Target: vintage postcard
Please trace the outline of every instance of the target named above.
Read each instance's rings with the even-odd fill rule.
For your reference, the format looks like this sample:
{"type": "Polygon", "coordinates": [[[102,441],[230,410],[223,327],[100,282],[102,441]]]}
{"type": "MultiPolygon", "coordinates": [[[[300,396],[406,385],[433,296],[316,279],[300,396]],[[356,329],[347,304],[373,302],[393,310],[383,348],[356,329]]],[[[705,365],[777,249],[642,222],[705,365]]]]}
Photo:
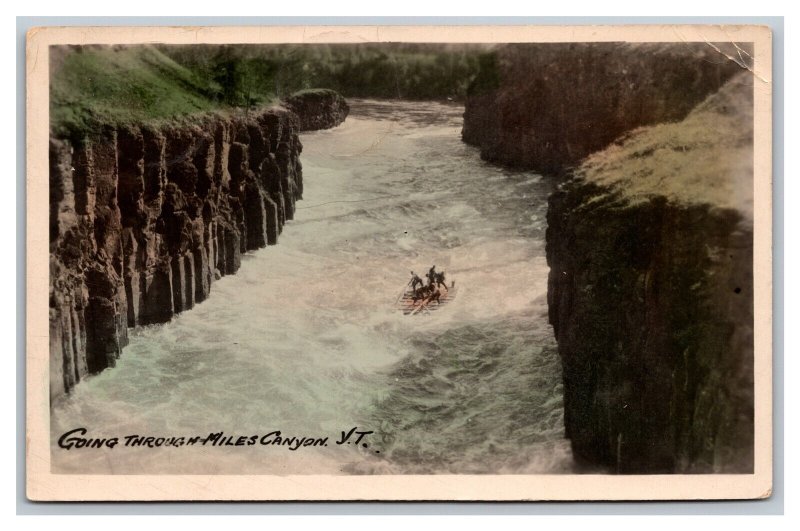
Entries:
{"type": "Polygon", "coordinates": [[[27,496],[33,500],[627,500],[764,498],[772,490],[771,179],[771,32],[759,26],[480,26],[443,27],[46,27],[29,31],[27,43],[27,496]]]}

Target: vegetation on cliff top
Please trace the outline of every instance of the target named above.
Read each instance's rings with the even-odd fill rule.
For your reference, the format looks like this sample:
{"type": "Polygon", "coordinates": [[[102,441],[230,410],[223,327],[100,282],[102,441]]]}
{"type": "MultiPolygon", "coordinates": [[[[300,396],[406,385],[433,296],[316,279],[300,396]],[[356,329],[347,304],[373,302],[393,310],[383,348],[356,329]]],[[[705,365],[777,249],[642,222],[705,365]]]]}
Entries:
{"type": "Polygon", "coordinates": [[[737,57],[736,49],[724,57],[718,50],[727,48],[725,44],[710,46],[704,43],[598,43],[516,43],[499,47],[481,61],[480,73],[471,84],[466,102],[462,137],[465,142],[479,146],[485,160],[548,174],[563,176],[590,154],[606,147],[622,134],[637,127],[681,120],[709,95],[719,90],[726,80],[743,70],[744,64],[726,57],[737,57]]]}
{"type": "Polygon", "coordinates": [[[742,72],[696,107],[683,121],[640,128],[624,135],[609,147],[588,157],[576,173],[587,180],[605,186],[610,186],[628,200],[645,201],[654,195],[663,196],[675,203],[687,205],[706,203],[720,208],[735,209],[752,221],[753,197],[753,81],[750,72],[742,72]]]}
{"type": "Polygon", "coordinates": [[[51,53],[50,117],[53,133],[62,136],[87,130],[100,123],[120,123],[143,122],[176,117],[221,108],[220,102],[214,97],[215,87],[151,46],[129,47],[91,47],[54,48],[51,53]]]}
{"type": "Polygon", "coordinates": [[[463,98],[472,79],[477,73],[480,57],[486,47],[475,45],[387,44],[319,45],[148,45],[126,46],[67,46],[51,48],[51,79],[50,94],[51,128],[56,136],[80,134],[99,124],[149,122],[217,110],[268,105],[297,92],[322,87],[335,90],[347,97],[422,99],[463,98]]]}
{"type": "Polygon", "coordinates": [[[221,69],[229,72],[228,80],[235,93],[260,95],[268,94],[281,98],[300,90],[318,87],[333,89],[348,97],[425,100],[465,97],[469,85],[478,72],[480,59],[489,47],[482,45],[404,43],[362,43],[358,44],[273,44],[251,45],[163,45],[158,48],[180,64],[185,66],[207,80],[218,80],[221,69]]]}

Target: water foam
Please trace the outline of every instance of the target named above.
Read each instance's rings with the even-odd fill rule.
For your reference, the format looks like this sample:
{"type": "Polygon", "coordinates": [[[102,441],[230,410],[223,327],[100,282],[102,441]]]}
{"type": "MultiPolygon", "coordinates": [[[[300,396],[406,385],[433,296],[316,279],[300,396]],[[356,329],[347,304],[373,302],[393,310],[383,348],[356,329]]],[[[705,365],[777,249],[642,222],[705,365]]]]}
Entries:
{"type": "Polygon", "coordinates": [[[290,451],[269,446],[53,450],[53,471],[107,473],[533,473],[569,471],[571,461],[563,430],[560,368],[546,317],[545,209],[549,185],[534,174],[505,170],[481,163],[476,151],[459,141],[461,107],[437,104],[354,102],[352,115],[337,129],[303,135],[304,197],[294,221],[286,226],[279,245],[245,255],[239,274],[216,281],[209,299],[166,324],[136,329],[117,367],[90,378],[52,412],[53,439],[68,429],[85,425],[93,435],[204,435],[217,431],[248,436],[280,429],[285,434],[339,436],[341,431],[357,425],[374,431],[368,449],[333,445],[290,451]],[[421,275],[434,263],[460,285],[459,296],[443,310],[423,317],[407,317],[391,308],[412,269],[421,275]]]}

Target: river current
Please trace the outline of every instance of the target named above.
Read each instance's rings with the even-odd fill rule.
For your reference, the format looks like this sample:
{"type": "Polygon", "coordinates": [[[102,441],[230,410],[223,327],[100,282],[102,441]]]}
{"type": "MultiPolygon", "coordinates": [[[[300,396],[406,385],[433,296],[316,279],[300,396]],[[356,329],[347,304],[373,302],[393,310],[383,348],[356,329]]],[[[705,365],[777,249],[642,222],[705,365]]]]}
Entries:
{"type": "Polygon", "coordinates": [[[560,473],[573,471],[569,445],[564,438],[561,369],[546,312],[547,267],[544,248],[546,203],[553,186],[539,175],[500,168],[482,162],[477,151],[460,140],[463,107],[434,103],[354,101],[348,119],[337,128],[301,135],[304,193],[294,220],[286,224],[278,245],[244,255],[240,272],[213,283],[209,299],[165,324],[130,330],[130,342],[115,367],[87,379],[51,410],[52,472],[75,473],[292,474],[457,473],[560,473]],[[414,269],[421,277],[433,264],[460,288],[454,301],[425,315],[405,316],[393,306],[414,269]],[[284,437],[328,437],[328,446],[244,445],[125,446],[125,435],[186,438],[224,432],[224,437],[262,436],[279,430],[284,437]],[[62,432],[85,427],[89,438],[120,438],[115,447],[61,449],[56,442],[62,432]],[[357,444],[335,444],[352,427],[371,432],[357,444]]]}

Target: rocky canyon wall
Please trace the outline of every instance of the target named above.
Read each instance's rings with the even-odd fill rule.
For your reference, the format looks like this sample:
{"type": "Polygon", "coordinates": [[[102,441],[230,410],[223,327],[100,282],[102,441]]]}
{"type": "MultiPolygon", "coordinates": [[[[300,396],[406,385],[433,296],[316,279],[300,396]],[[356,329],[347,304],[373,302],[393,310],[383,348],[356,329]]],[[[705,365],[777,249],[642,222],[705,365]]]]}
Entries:
{"type": "Polygon", "coordinates": [[[550,319],[558,342],[564,373],[566,431],[578,462],[623,473],[659,473],[752,472],[753,458],[753,161],[752,75],[738,75],[680,122],[639,129],[603,151],[590,156],[576,172],[576,176],[551,197],[548,214],[547,255],[550,269],[548,295],[550,319]]]}
{"type": "Polygon", "coordinates": [[[297,113],[300,119],[300,131],[307,131],[331,128],[343,122],[349,113],[350,108],[347,102],[338,92],[328,89],[312,89],[295,93],[284,101],[284,106],[297,113]]]}
{"type": "MultiPolygon", "coordinates": [[[[511,166],[535,170],[547,174],[564,174],[589,154],[603,148],[627,131],[641,126],[680,120],[708,95],[716,91],[742,68],[706,43],[659,44],[603,43],[508,44],[483,58],[480,72],[470,87],[466,104],[462,137],[465,142],[479,147],[485,160],[511,166]]],[[[717,48],[726,49],[731,45],[719,44],[717,48]]]]}
{"type": "Polygon", "coordinates": [[[563,369],[566,432],[577,462],[588,470],[622,473],[663,473],[752,472],[753,462],[753,76],[706,44],[605,44],[511,45],[487,56],[466,105],[463,139],[480,147],[484,159],[539,171],[563,181],[549,202],[547,240],[549,317],[556,336],[563,369]]]}
{"type": "MultiPolygon", "coordinates": [[[[188,310],[208,297],[214,280],[237,272],[243,253],[276,243],[285,223],[293,218],[296,201],[303,197],[303,174],[299,156],[303,148],[298,136],[303,121],[321,120],[301,117],[281,106],[262,110],[227,114],[211,114],[157,126],[108,126],[79,139],[50,138],[50,399],[63,395],[88,375],[114,365],[128,341],[127,331],[129,327],[167,322],[174,314],[188,310]]],[[[329,127],[340,123],[345,117],[337,107],[324,120],[329,127]]],[[[313,112],[325,114],[325,107],[315,106],[313,112]]]]}

